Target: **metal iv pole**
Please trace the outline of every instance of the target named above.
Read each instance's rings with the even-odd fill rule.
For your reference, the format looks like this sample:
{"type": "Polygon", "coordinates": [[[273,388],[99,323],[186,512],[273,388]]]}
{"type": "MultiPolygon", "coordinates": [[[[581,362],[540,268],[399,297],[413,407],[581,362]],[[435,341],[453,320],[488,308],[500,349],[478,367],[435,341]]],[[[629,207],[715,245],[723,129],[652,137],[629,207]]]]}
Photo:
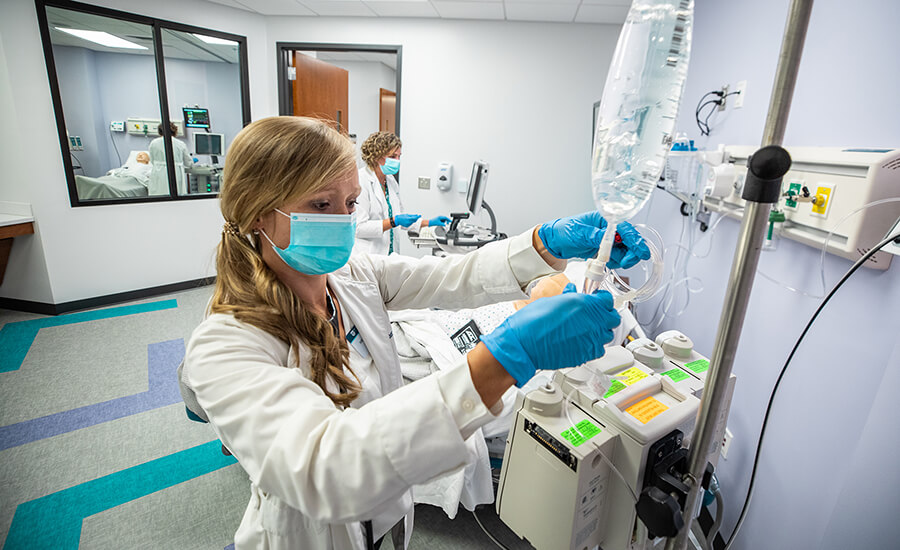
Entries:
{"type": "Polygon", "coordinates": [[[683,480],[690,488],[683,510],[684,526],[675,537],[667,540],[666,550],[683,550],[687,548],[691,528],[699,502],[701,488],[700,483],[706,469],[708,455],[718,444],[715,433],[733,364],[751,292],[771,205],[779,200],[781,192],[781,179],[790,167],[790,158],[781,147],[812,7],[813,0],[792,0],[788,15],[762,141],[762,148],[748,160],[748,173],[743,195],[746,205],[718,330],[712,354],[706,388],[703,393],[694,439],[688,454],[688,472],[683,480]]]}

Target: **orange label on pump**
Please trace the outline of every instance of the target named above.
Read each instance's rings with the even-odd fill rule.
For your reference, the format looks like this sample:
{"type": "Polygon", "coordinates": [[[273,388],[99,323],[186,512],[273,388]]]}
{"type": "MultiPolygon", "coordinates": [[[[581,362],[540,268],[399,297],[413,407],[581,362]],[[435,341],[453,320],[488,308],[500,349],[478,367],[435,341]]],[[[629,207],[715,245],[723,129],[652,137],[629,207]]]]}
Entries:
{"type": "Polygon", "coordinates": [[[625,412],[631,415],[644,424],[646,424],[664,411],[668,410],[668,407],[653,397],[648,397],[626,409],[625,412]]]}

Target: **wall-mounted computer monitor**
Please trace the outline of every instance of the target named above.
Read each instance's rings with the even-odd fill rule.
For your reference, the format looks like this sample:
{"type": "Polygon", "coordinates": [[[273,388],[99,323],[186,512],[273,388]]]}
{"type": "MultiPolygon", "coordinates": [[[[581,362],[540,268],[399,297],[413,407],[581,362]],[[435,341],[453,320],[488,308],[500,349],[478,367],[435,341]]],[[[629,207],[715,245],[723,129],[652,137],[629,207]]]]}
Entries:
{"type": "Polygon", "coordinates": [[[210,122],[208,109],[204,108],[188,108],[183,108],[185,127],[190,128],[210,129],[210,122]]]}
{"type": "Polygon", "coordinates": [[[474,215],[479,214],[481,210],[488,174],[489,167],[488,163],[479,160],[474,162],[469,182],[467,196],[467,203],[469,211],[474,215]]]}
{"type": "Polygon", "coordinates": [[[198,132],[193,134],[194,154],[203,155],[220,156],[224,156],[224,134],[210,133],[204,133],[198,132]]]}

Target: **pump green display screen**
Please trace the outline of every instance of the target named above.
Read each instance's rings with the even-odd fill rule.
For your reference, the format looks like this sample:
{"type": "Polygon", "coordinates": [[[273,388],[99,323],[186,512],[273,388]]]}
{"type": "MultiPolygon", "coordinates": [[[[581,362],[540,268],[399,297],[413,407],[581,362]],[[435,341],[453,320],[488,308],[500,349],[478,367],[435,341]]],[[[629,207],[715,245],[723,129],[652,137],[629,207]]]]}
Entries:
{"type": "Polygon", "coordinates": [[[608,398],[618,392],[628,387],[623,383],[618,380],[613,380],[610,385],[608,391],[604,394],[603,398],[608,398]]]}
{"type": "Polygon", "coordinates": [[[689,378],[689,375],[683,371],[679,369],[672,369],[661,374],[670,377],[674,382],[678,382],[685,379],[689,378]]]}
{"type": "Polygon", "coordinates": [[[709,361],[705,359],[700,359],[686,364],[685,367],[698,374],[702,373],[707,371],[709,367],[709,361]]]}
{"type": "Polygon", "coordinates": [[[574,426],[578,429],[570,428],[560,434],[563,438],[569,441],[573,446],[577,447],[601,432],[602,429],[592,423],[587,419],[585,419],[574,426]]]}

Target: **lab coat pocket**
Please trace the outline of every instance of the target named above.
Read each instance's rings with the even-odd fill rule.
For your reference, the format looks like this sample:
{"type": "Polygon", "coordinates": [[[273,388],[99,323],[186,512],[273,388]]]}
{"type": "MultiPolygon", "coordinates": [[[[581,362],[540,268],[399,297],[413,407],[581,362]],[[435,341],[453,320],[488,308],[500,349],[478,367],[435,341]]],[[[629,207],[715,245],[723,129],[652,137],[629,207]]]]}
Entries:
{"type": "MultiPolygon", "coordinates": [[[[286,538],[290,540],[300,542],[312,539],[320,539],[325,536],[328,529],[328,524],[315,522],[303,515],[300,511],[289,506],[276,497],[260,492],[260,518],[261,526],[268,534],[286,538]]],[[[303,546],[295,546],[299,548],[303,546]]]]}

